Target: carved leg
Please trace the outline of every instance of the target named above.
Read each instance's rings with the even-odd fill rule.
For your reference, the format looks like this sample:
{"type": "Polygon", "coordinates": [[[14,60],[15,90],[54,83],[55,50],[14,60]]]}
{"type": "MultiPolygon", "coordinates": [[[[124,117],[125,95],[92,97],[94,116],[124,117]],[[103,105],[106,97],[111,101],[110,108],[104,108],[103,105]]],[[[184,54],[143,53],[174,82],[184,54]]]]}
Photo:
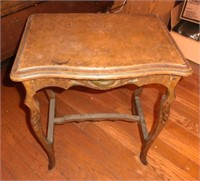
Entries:
{"type": "Polygon", "coordinates": [[[55,164],[55,160],[53,146],[47,139],[42,129],[42,127],[40,119],[40,113],[39,102],[34,98],[35,92],[35,91],[31,83],[32,82],[25,82],[23,83],[26,89],[26,97],[25,104],[29,107],[30,111],[30,119],[32,128],[38,140],[46,152],[48,156],[49,160],[49,164],[48,168],[51,169],[53,168],[55,164]]]}
{"type": "Polygon", "coordinates": [[[141,162],[146,165],[147,164],[147,160],[146,159],[147,153],[150,147],[159,134],[163,128],[165,124],[168,119],[170,111],[170,106],[174,99],[174,88],[169,88],[171,89],[168,89],[167,93],[163,95],[161,99],[159,111],[156,119],[155,122],[154,126],[150,132],[147,137],[142,144],[141,152],[140,157],[141,162]]]}

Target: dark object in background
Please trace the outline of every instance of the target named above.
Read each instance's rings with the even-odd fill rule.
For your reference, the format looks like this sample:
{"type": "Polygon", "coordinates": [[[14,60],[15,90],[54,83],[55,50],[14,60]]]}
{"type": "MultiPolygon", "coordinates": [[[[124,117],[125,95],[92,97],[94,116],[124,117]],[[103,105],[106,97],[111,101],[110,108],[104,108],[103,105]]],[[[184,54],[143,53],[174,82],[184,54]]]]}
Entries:
{"type": "Polygon", "coordinates": [[[1,11],[1,61],[8,59],[14,55],[15,55],[18,46],[22,35],[27,18],[32,14],[39,13],[90,13],[105,12],[113,5],[113,1],[82,1],[77,1],[0,1],[1,11]]]}
{"type": "Polygon", "coordinates": [[[182,20],[173,28],[173,31],[175,31],[182,35],[189,37],[195,40],[200,41],[200,25],[198,24],[197,24],[190,22],[182,20]]]}

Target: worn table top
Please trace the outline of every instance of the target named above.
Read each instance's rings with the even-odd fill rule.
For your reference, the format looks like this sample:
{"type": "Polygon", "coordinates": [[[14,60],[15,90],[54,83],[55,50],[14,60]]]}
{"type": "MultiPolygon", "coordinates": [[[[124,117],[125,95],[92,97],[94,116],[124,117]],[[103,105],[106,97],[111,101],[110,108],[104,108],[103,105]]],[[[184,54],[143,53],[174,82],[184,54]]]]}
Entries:
{"type": "Polygon", "coordinates": [[[20,81],[37,78],[51,77],[55,77],[79,79],[107,79],[128,78],[147,75],[158,74],[172,74],[181,76],[185,76],[191,73],[191,69],[189,65],[177,48],[175,43],[171,38],[167,30],[156,15],[151,15],[103,14],[36,14],[29,17],[15,61],[11,74],[11,78],[16,81],[20,81]]]}

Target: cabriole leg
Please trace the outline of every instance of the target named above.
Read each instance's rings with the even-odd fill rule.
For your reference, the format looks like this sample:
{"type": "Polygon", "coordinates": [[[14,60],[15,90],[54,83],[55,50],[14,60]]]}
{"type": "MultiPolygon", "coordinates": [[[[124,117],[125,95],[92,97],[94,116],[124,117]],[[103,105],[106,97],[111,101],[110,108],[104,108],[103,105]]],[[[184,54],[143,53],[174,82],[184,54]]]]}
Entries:
{"type": "Polygon", "coordinates": [[[140,157],[141,162],[146,165],[147,163],[147,159],[146,161],[147,154],[149,150],[149,149],[165,125],[168,119],[170,111],[170,106],[174,99],[174,88],[170,88],[172,89],[168,89],[167,93],[165,93],[162,97],[160,102],[158,114],[155,121],[154,125],[152,129],[148,135],[147,137],[142,144],[141,152],[140,157]]]}
{"type": "Polygon", "coordinates": [[[38,140],[44,149],[48,156],[49,160],[49,164],[48,168],[51,169],[54,167],[55,163],[55,159],[53,147],[52,143],[49,142],[46,137],[42,129],[42,127],[40,117],[40,113],[39,102],[34,98],[35,92],[32,86],[31,82],[24,82],[24,85],[26,89],[26,95],[25,104],[29,107],[30,111],[30,120],[33,131],[38,140]]]}

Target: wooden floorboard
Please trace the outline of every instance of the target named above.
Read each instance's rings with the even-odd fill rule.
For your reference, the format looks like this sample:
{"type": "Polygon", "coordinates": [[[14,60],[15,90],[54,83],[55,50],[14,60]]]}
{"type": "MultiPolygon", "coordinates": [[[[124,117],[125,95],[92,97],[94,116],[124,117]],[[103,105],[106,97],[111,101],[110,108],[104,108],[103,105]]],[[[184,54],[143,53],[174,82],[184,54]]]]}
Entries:
{"type": "MultiPolygon", "coordinates": [[[[148,155],[148,165],[144,166],[138,158],[141,145],[137,124],[119,121],[113,122],[108,121],[96,122],[70,123],[62,125],[57,125],[55,129],[55,141],[54,145],[56,157],[56,165],[54,169],[49,172],[47,168],[48,163],[46,155],[29,130],[29,111],[23,102],[25,95],[25,91],[21,83],[15,83],[9,80],[9,67],[2,68],[1,97],[1,180],[158,180],[170,180],[175,181],[200,180],[199,172],[200,166],[199,154],[200,150],[199,145],[200,138],[199,131],[199,65],[191,63],[194,72],[190,77],[184,78],[179,82],[176,91],[176,99],[171,108],[171,115],[164,129],[152,146],[148,155]]],[[[57,108],[56,115],[61,116],[67,114],[105,112],[128,113],[132,112],[131,104],[132,94],[134,87],[126,86],[125,87],[103,92],[81,87],[73,88],[67,91],[62,91],[56,88],[57,94],[57,108]]],[[[141,98],[148,129],[150,129],[152,124],[154,104],[158,96],[158,90],[149,87],[144,89],[143,93],[141,98]]],[[[46,128],[48,111],[48,100],[43,90],[38,92],[36,96],[40,102],[42,124],[46,132],[46,128]]]]}

